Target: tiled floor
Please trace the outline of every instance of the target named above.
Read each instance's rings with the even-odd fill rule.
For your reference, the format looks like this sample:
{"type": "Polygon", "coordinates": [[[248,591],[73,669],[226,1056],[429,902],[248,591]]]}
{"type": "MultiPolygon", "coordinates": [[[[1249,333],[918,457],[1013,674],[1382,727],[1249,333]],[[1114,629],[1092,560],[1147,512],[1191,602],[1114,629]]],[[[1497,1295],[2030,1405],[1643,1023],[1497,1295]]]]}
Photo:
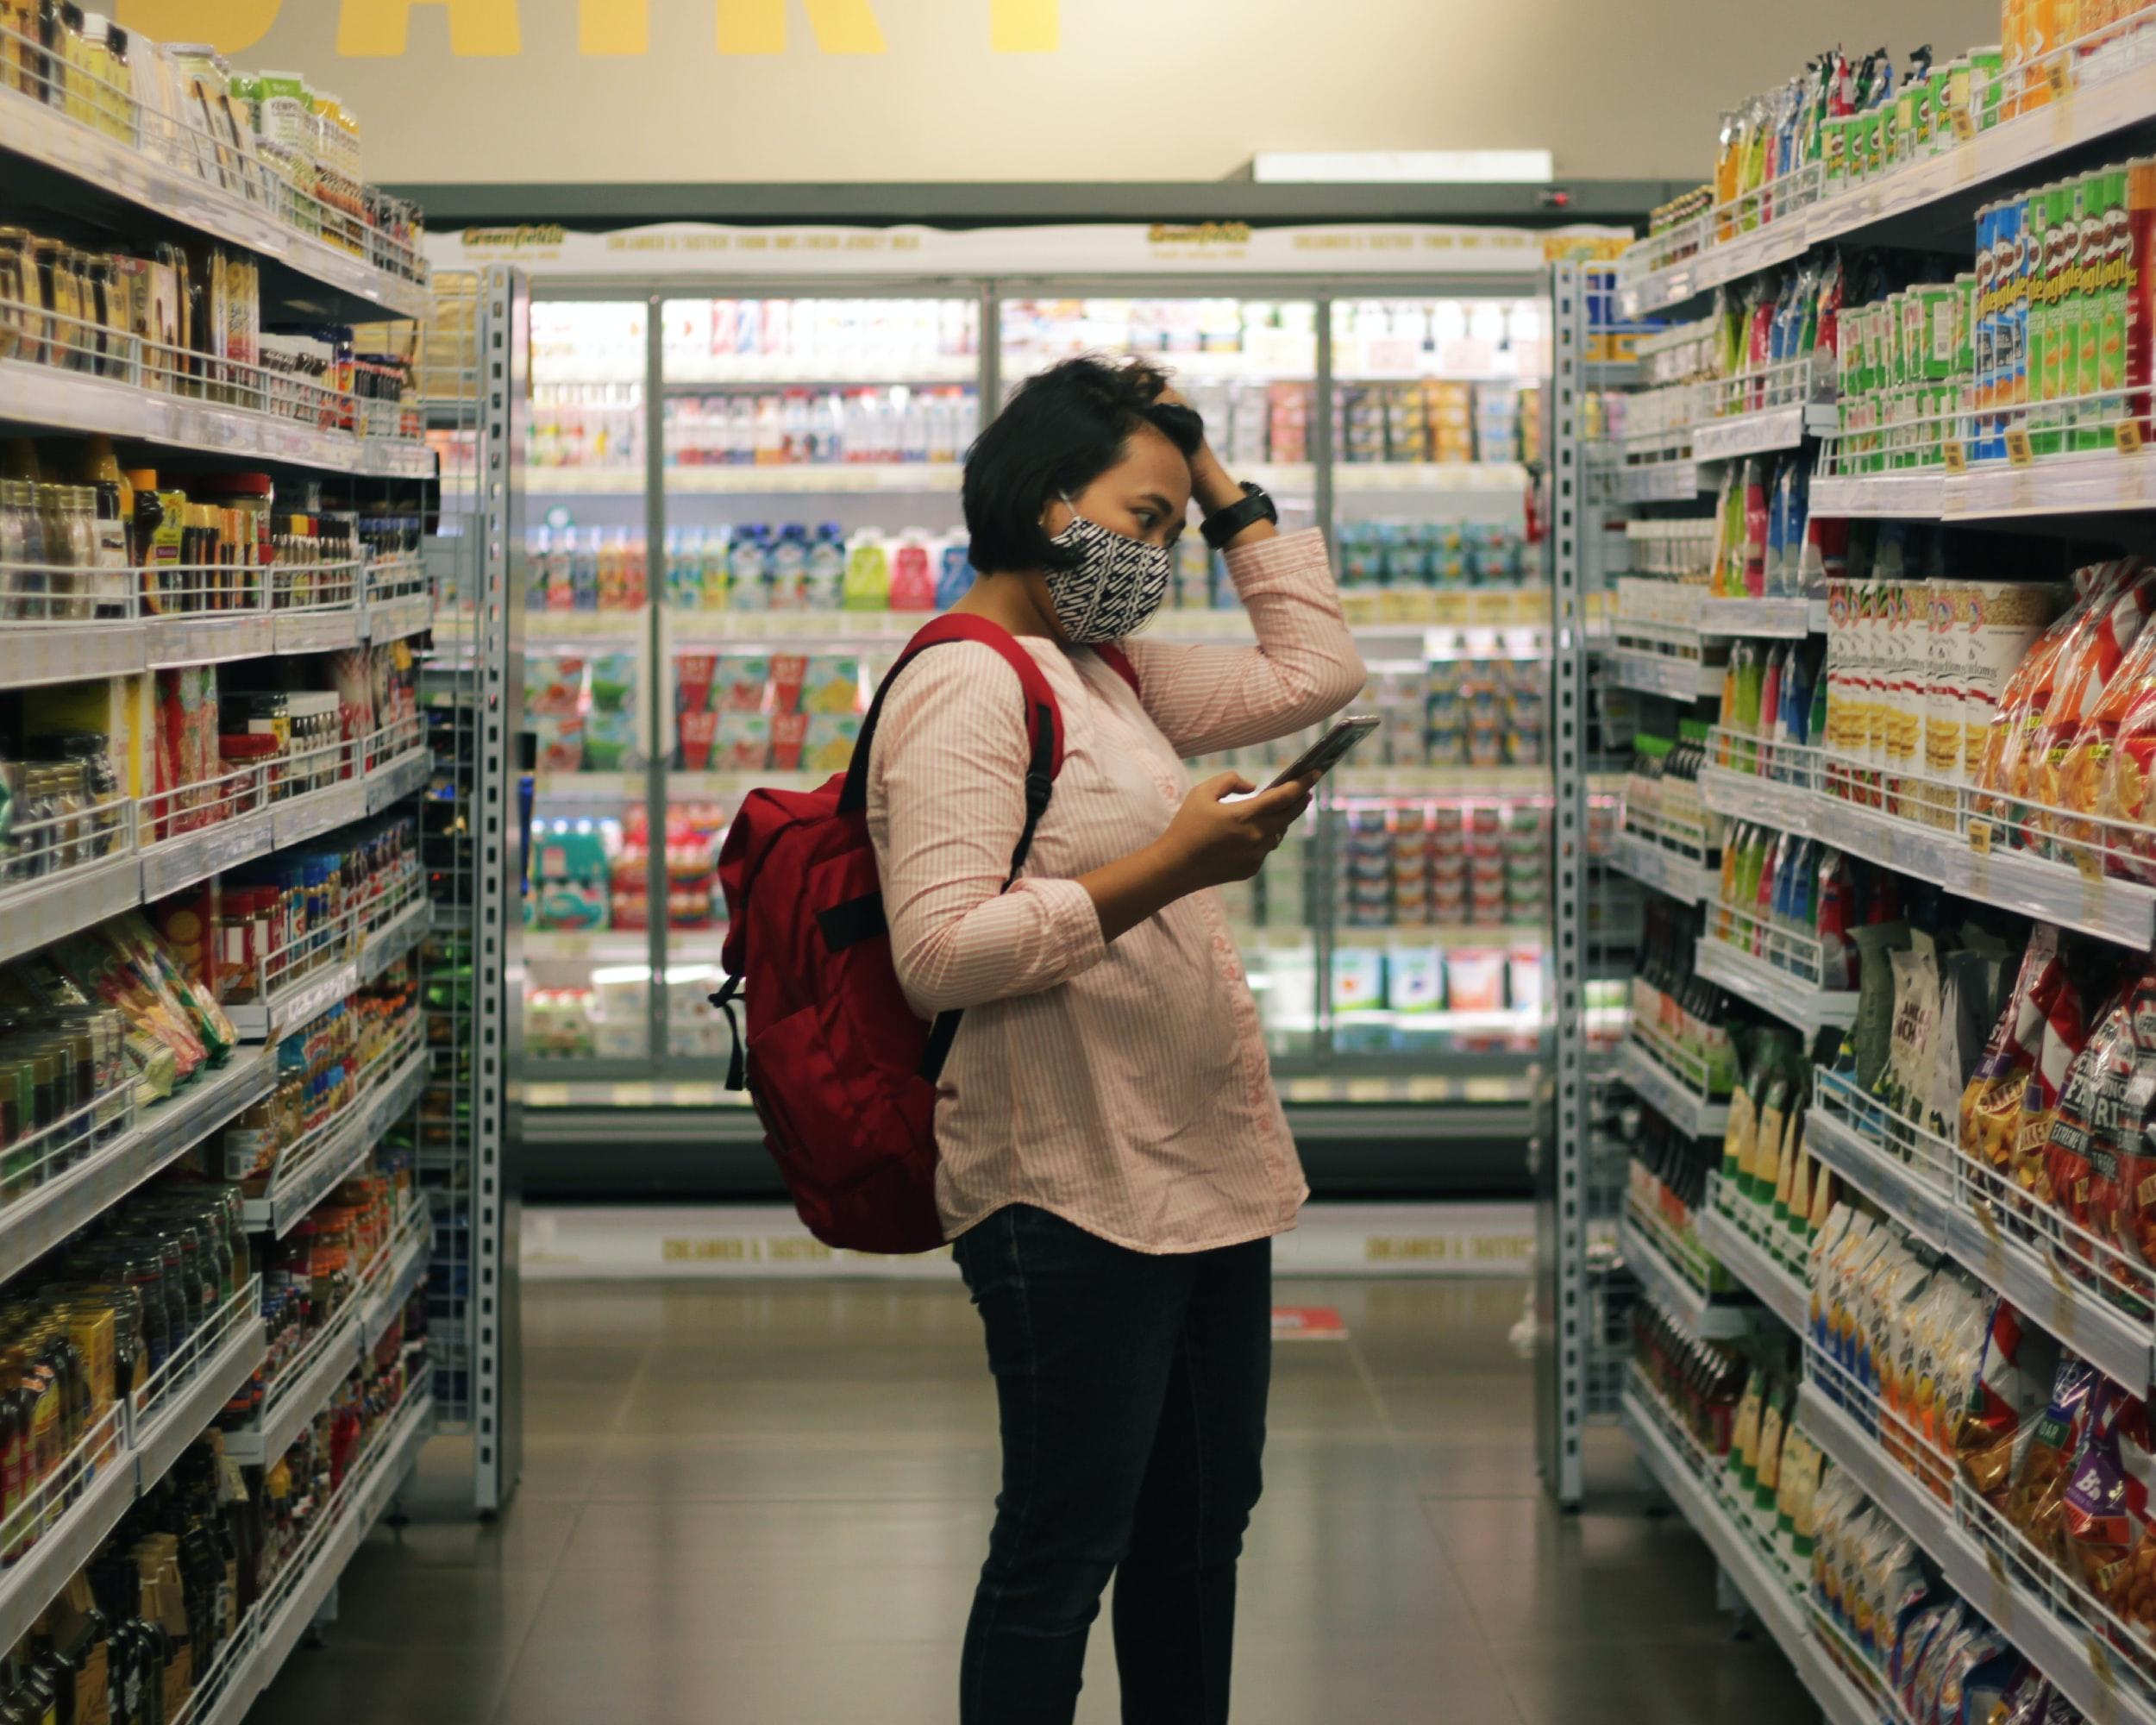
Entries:
{"type": "MultiPolygon", "coordinates": [[[[517,1725],[949,1725],[957,1645],[989,1518],[995,1477],[994,1413],[976,1320],[956,1287],[552,1284],[525,1290],[527,1468],[515,1507],[493,1527],[456,1518],[379,1532],[350,1567],[324,1646],[297,1653],[249,1725],[354,1725],[411,1719],[517,1725]]],[[[1293,1302],[1339,1306],[1351,1340],[1283,1344],[1277,1352],[1268,1478],[1243,1571],[1237,1672],[1238,1725],[1536,1725],[1561,1721],[1815,1724],[1817,1716],[1772,1646],[1738,1640],[1714,1606],[1712,1561],[1681,1521],[1645,1515],[1620,1439],[1597,1449],[1595,1508],[1569,1518],[1551,1509],[1535,1477],[1531,1369],[1506,1346],[1520,1283],[1285,1283],[1293,1302]]],[[[1106,1621],[1094,1638],[1080,1721],[1108,1725],[1119,1716],[1106,1621]]]]}

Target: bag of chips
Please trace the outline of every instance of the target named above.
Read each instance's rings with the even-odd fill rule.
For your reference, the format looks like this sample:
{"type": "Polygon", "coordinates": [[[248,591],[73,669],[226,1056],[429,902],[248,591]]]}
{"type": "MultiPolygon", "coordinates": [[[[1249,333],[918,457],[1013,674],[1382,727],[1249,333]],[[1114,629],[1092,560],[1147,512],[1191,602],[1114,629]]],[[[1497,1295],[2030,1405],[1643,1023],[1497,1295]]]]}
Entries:
{"type": "Polygon", "coordinates": [[[2024,1325],[2017,1310],[2002,1297],[1992,1304],[1973,1391],[1952,1423],[1952,1447],[1962,1473],[1975,1490],[1996,1506],[2002,1507],[2011,1486],[2018,1449],[2041,1414],[2058,1371],[2059,1349],[2047,1332],[2024,1325]]]}
{"type": "Polygon", "coordinates": [[[2089,1280],[2089,1264],[2098,1256],[2085,1234],[2113,1239],[2122,1201],[2118,1123],[2135,1066],[2129,997],[2122,996],[2107,1005],[2067,1071],[2051,1124],[2044,1155],[2046,1179],[2051,1201],[2083,1234],[2068,1234],[2065,1268],[2089,1280]]]}
{"type": "Polygon", "coordinates": [[[2147,1416],[2144,1402],[2105,1380],[2097,1389],[2063,1500],[2063,1527],[2071,1569],[2110,1610],[2138,1627],[2156,1624],[2156,1549],[2149,1539],[2148,1484],[2152,1467],[2147,1416]]]}
{"type": "Polygon", "coordinates": [[[2015,819],[2020,800],[2027,794],[2030,760],[2053,694],[2060,662],[2119,582],[2121,565],[2106,564],[2084,568],[2074,575],[2075,599],[2035,643],[2002,691],[1975,773],[1971,808],[1977,813],[1996,819],[2015,819]]]}
{"type": "Polygon", "coordinates": [[[2074,1355],[2062,1355],[2048,1402],[2022,1450],[2003,1509],[2008,1520],[2039,1551],[2057,1562],[2064,1554],[2064,1499],[2093,1395],[2104,1381],[2096,1369],[2074,1355]]]}
{"type": "MultiPolygon", "coordinates": [[[[2052,800],[2060,808],[2098,819],[2106,815],[2105,795],[2119,735],[2128,713],[2156,690],[2156,630],[2143,627],[2127,657],[2109,679],[2058,764],[2052,800]]],[[[2124,872],[2119,857],[2106,855],[2116,849],[2115,840],[2092,820],[2075,820],[2061,817],[2058,823],[2058,855],[2085,870],[2097,867],[2100,855],[2113,875],[2124,872]]]]}
{"type": "Polygon", "coordinates": [[[2067,755],[2095,714],[2109,687],[2139,639],[2156,597],[2156,572],[2128,565],[2099,602],[2091,605],[2084,627],[2077,631],[2054,668],[2052,695],[2032,738],[2026,794],[2033,806],[2028,817],[2030,847],[2052,855],[2059,821],[2049,811],[2065,806],[2064,768],[2067,755]]]}
{"type": "Polygon", "coordinates": [[[1911,935],[1911,946],[1890,953],[1893,1001],[1887,1061],[1874,1093],[1894,1114],[1913,1123],[1921,1122],[1929,1076],[1928,1068],[1940,1008],[1939,975],[1934,945],[1929,937],[1920,931],[1911,935]]]}
{"type": "Polygon", "coordinates": [[[2013,988],[1959,1103],[1958,1138],[1964,1154],[2002,1175],[2010,1168],[2022,1094],[2042,1045],[2050,1007],[2056,995],[2068,986],[2059,955],[2057,929],[2040,923],[2033,932],[2013,988]]]}
{"type": "Polygon", "coordinates": [[[2149,1135],[2156,1126],[2156,964],[2152,964],[2135,980],[2124,1006],[2133,1064],[2115,1120],[2104,1117],[2107,1137],[2115,1135],[2118,1172],[2115,1200],[2105,1232],[2115,1243],[2142,1263],[2156,1268],[2156,1142],[2149,1135]]]}

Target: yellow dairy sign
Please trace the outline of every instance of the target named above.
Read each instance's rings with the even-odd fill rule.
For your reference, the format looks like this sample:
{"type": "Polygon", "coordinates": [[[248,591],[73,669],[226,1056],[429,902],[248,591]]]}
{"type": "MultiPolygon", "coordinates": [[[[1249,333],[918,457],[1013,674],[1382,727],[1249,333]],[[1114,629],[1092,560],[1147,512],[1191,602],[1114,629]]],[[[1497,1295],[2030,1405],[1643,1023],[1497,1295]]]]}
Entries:
{"type": "MultiPolygon", "coordinates": [[[[395,58],[407,53],[414,13],[443,15],[453,56],[498,58],[521,55],[526,42],[525,13],[544,14],[551,28],[562,9],[510,0],[338,0],[337,53],[352,59],[395,58]]],[[[731,55],[769,55],[787,51],[790,23],[805,21],[816,49],[831,55],[881,54],[888,44],[875,0],[655,0],[658,6],[705,11],[712,19],[714,52],[731,55]]],[[[120,0],[120,22],[160,41],[210,42],[226,53],[242,52],[260,41],[278,22],[285,0],[120,0]]],[[[653,0],[579,0],[575,9],[575,52],[591,57],[637,56],[649,53],[653,0]]],[[[1060,44],[1060,0],[987,0],[985,22],[988,48],[995,53],[1056,53],[1060,44]]]]}

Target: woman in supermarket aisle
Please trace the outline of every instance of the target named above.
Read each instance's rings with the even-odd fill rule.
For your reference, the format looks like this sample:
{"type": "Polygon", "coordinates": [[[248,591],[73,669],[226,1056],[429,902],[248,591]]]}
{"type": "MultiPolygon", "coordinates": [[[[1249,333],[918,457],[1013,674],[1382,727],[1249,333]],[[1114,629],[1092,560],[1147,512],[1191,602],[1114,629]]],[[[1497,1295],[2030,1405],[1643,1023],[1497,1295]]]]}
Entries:
{"type": "Polygon", "coordinates": [[[968,454],[962,499],[978,583],[956,609],[1000,624],[1038,662],[1061,707],[1063,762],[1025,869],[1005,888],[1025,812],[1027,733],[1015,674],[992,647],[964,641],[915,660],[890,687],[870,761],[868,812],[901,984],[923,1016],[965,1007],[937,1101],[938,1212],[983,1323],[1001,1417],[1002,1491],[961,1656],[963,1725],[1070,1720],[1100,1596],[1115,1576],[1113,1631],[1125,1721],[1226,1721],[1238,1557],[1258,1490],[1269,1371],[1270,1238],[1292,1227],[1307,1189],[1275,1095],[1252,1000],[1215,886],[1252,876],[1309,801],[1306,780],[1260,793],[1232,772],[1190,786],[1185,758],[1282,737],[1340,710],[1365,681],[1317,531],[1278,535],[1264,493],[1232,480],[1205,440],[1202,421],[1150,367],[1077,358],[1026,382],[968,454]],[[1194,498],[1255,627],[1254,647],[1185,646],[1132,638],[1163,602],[1176,541],[1194,498]]]}

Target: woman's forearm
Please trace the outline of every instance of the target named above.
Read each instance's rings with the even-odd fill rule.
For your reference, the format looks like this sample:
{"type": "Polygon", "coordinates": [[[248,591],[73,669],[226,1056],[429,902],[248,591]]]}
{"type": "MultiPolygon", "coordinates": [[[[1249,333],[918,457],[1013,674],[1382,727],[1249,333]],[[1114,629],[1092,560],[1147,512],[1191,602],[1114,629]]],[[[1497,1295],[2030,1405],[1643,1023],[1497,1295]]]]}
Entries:
{"type": "MultiPolygon", "coordinates": [[[[1244,494],[1240,485],[1231,478],[1207,443],[1201,446],[1198,455],[1192,461],[1193,495],[1205,515],[1208,517],[1242,500],[1244,494]]],[[[1245,526],[1228,541],[1228,548],[1244,545],[1276,536],[1277,530],[1273,523],[1260,518],[1245,526]]]]}
{"type": "Polygon", "coordinates": [[[1111,942],[1172,903],[1198,889],[1202,883],[1192,878],[1188,866],[1156,842],[1077,877],[1077,882],[1091,897],[1100,919],[1103,942],[1111,942]]]}

